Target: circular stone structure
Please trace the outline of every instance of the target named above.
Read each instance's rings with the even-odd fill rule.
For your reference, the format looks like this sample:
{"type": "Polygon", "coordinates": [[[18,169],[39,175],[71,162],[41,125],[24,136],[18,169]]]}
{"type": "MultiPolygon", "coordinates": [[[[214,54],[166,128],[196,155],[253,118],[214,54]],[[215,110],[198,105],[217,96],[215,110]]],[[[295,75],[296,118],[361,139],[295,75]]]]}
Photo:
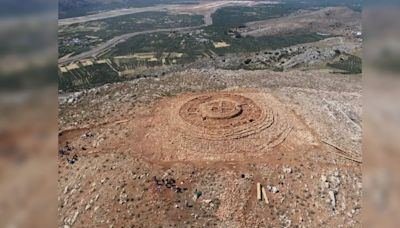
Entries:
{"type": "Polygon", "coordinates": [[[246,137],[268,127],[272,124],[274,119],[272,110],[267,107],[259,107],[252,99],[236,94],[228,94],[223,93],[219,94],[215,94],[201,95],[189,100],[181,106],[179,113],[179,117],[186,123],[182,123],[182,130],[193,136],[193,137],[214,140],[225,140],[246,137]]]}
{"type": "MultiPolygon", "coordinates": [[[[152,117],[149,121],[150,125],[145,127],[144,137],[136,142],[148,150],[147,156],[159,160],[231,160],[244,159],[244,157],[258,157],[264,155],[286,141],[293,127],[299,124],[292,115],[285,110],[284,106],[270,94],[248,91],[224,91],[222,92],[192,93],[164,99],[157,104],[152,112],[152,117]]],[[[287,147],[293,148],[295,146],[291,145],[287,147]]]]}

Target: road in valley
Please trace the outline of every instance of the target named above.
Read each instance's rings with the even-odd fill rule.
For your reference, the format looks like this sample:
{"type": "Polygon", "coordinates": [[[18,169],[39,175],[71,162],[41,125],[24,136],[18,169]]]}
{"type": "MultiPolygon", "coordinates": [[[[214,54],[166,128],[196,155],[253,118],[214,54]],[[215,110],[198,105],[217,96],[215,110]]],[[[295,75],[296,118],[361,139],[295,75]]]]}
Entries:
{"type": "Polygon", "coordinates": [[[276,4],[276,2],[268,1],[257,2],[253,1],[218,1],[220,2],[203,3],[192,5],[161,5],[149,7],[114,10],[86,16],[73,18],[61,19],[59,21],[59,25],[68,25],[113,17],[140,12],[153,11],[170,11],[176,13],[187,13],[200,14],[204,16],[204,24],[199,26],[159,29],[136,32],[124,34],[113,38],[101,44],[86,52],[84,52],[74,56],[64,56],[58,60],[58,64],[64,65],[84,59],[97,56],[105,52],[128,39],[138,35],[148,34],[161,32],[188,31],[212,25],[213,24],[212,15],[214,13],[219,9],[228,6],[253,6],[259,4],[276,4]]]}
{"type": "Polygon", "coordinates": [[[129,8],[113,10],[98,13],[85,16],[61,19],[58,20],[58,26],[72,25],[72,24],[88,22],[98,20],[104,19],[121,16],[131,14],[145,12],[158,12],[169,11],[180,8],[180,5],[159,5],[155,6],[138,8],[129,8]]]}
{"type": "Polygon", "coordinates": [[[163,32],[168,32],[179,31],[192,30],[197,28],[201,28],[203,26],[196,26],[194,27],[172,28],[162,29],[150,30],[138,32],[130,33],[115,37],[86,52],[73,56],[66,58],[59,59],[58,63],[62,65],[68,64],[72,62],[78,61],[86,58],[95,57],[105,52],[111,48],[116,46],[116,45],[125,41],[128,39],[138,35],[154,33],[163,32]]]}
{"type": "Polygon", "coordinates": [[[60,19],[58,21],[58,26],[70,25],[78,23],[81,23],[98,20],[125,15],[144,12],[163,12],[188,13],[196,13],[201,14],[214,10],[214,12],[218,9],[223,7],[239,5],[244,6],[252,6],[262,4],[276,4],[279,2],[271,1],[252,1],[222,0],[224,1],[208,2],[204,2],[196,4],[184,4],[158,5],[146,7],[134,8],[127,8],[112,10],[110,10],[89,15],[70,18],[60,19]]]}

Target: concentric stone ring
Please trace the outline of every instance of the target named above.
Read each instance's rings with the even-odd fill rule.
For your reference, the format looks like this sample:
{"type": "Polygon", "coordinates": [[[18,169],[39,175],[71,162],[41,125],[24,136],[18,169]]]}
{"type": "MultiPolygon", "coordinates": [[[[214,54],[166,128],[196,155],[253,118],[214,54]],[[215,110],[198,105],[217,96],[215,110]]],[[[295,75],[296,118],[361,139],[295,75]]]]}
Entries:
{"type": "Polygon", "coordinates": [[[178,114],[184,124],[183,124],[182,128],[187,134],[197,138],[201,138],[215,140],[221,140],[237,138],[242,138],[256,133],[270,126],[273,122],[274,117],[271,109],[266,106],[261,106],[251,99],[247,97],[236,94],[228,93],[214,93],[216,94],[200,95],[195,97],[183,103],[179,110],[178,114]]]}
{"type": "Polygon", "coordinates": [[[291,148],[296,141],[287,140],[288,136],[291,131],[294,118],[285,109],[279,101],[269,94],[250,91],[222,91],[215,92],[191,93],[163,100],[155,110],[155,115],[147,132],[143,139],[148,143],[148,155],[154,159],[165,160],[179,160],[183,161],[194,160],[240,160],[246,157],[261,157],[284,142],[291,148]]]}
{"type": "Polygon", "coordinates": [[[199,107],[199,109],[202,115],[203,119],[205,118],[220,119],[230,119],[236,117],[241,114],[243,110],[240,104],[234,101],[226,99],[217,99],[219,100],[215,100],[201,104],[199,107]]]}

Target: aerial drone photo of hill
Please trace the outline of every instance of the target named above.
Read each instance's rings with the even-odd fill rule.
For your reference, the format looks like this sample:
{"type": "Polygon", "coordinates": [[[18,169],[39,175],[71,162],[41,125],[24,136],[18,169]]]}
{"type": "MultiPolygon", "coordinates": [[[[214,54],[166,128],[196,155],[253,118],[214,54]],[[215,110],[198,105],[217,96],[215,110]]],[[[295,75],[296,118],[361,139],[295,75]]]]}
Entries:
{"type": "Polygon", "coordinates": [[[143,1],[115,0],[63,0],[59,2],[58,41],[59,120],[58,125],[58,227],[350,227],[361,227],[362,163],[362,53],[361,2],[356,0],[306,1],[287,0],[267,1],[193,1],[165,0],[143,1]]]}

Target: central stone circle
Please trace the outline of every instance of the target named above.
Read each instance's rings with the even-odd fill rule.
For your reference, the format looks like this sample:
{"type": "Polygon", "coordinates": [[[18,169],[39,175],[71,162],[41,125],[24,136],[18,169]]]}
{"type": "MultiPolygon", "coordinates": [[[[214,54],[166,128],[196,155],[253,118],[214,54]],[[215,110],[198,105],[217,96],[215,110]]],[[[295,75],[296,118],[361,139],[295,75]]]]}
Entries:
{"type": "Polygon", "coordinates": [[[179,110],[179,116],[186,125],[182,128],[191,135],[201,138],[220,140],[223,139],[242,138],[255,133],[270,126],[273,122],[274,116],[272,110],[266,106],[261,106],[251,99],[247,97],[231,93],[215,93],[213,94],[197,96],[183,103],[179,110]]]}
{"type": "Polygon", "coordinates": [[[241,114],[243,110],[240,104],[239,104],[234,101],[229,100],[225,99],[218,99],[220,100],[215,100],[199,105],[199,109],[201,112],[204,121],[206,118],[219,119],[230,119],[235,117],[241,114]]]}

